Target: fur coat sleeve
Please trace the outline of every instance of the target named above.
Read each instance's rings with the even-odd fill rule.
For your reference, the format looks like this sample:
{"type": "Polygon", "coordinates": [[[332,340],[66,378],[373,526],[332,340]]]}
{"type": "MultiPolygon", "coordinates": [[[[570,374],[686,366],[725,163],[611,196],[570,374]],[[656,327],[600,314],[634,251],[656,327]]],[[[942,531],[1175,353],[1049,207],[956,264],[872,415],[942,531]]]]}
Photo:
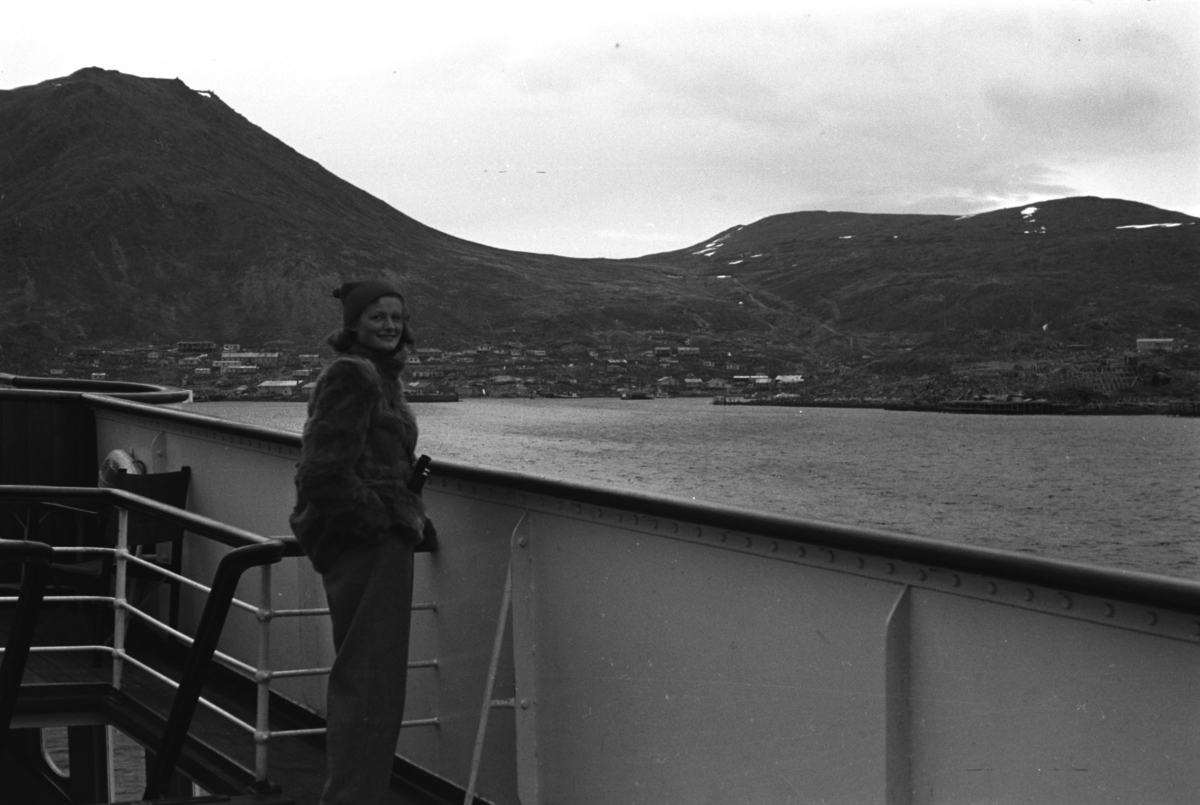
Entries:
{"type": "Polygon", "coordinates": [[[358,357],[341,357],[329,365],[320,377],[310,400],[296,480],[297,503],[290,520],[294,532],[318,572],[327,570],[346,547],[369,547],[384,539],[395,538],[418,544],[425,520],[423,501],[408,489],[417,437],[416,421],[401,395],[398,379],[385,377],[373,361],[358,357]]]}

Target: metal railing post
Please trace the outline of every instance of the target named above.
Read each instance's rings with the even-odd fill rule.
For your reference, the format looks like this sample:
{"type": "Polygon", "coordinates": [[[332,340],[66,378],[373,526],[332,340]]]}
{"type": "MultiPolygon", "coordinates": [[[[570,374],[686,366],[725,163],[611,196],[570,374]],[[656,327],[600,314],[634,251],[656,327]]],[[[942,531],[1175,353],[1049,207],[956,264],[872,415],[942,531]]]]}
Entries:
{"type": "Polygon", "coordinates": [[[256,675],[257,687],[255,746],[256,782],[265,782],[268,777],[268,761],[270,732],[269,709],[270,705],[271,663],[270,631],[272,618],[272,565],[268,564],[260,567],[260,602],[258,615],[259,631],[257,671],[256,675]]]}
{"type": "Polygon", "coordinates": [[[124,664],[127,618],[125,607],[126,601],[128,540],[129,510],[124,507],[118,508],[117,541],[114,593],[114,642],[113,665],[113,687],[120,691],[124,664]]]}

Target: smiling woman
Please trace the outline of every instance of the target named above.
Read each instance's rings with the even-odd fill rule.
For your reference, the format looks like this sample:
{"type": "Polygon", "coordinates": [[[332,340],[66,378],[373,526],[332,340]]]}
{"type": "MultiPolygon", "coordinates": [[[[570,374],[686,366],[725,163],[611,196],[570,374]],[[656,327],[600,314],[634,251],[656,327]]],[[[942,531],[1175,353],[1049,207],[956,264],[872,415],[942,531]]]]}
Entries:
{"type": "Polygon", "coordinates": [[[383,352],[394,351],[400,343],[405,324],[404,303],[398,296],[384,296],[373,302],[365,308],[352,328],[356,334],[358,343],[368,348],[383,352]]]}
{"type": "Polygon", "coordinates": [[[330,336],[329,343],[339,352],[346,352],[355,344],[388,353],[392,357],[406,345],[414,343],[407,325],[407,311],[401,292],[388,281],[374,279],[362,281],[344,283],[333,292],[333,296],[341,300],[343,308],[343,330],[330,336]],[[399,336],[385,346],[361,344],[362,336],[371,337],[384,334],[391,335],[393,328],[399,336]]]}
{"type": "Polygon", "coordinates": [[[413,342],[406,325],[404,298],[389,281],[369,280],[344,284],[333,294],[343,302],[343,328],[329,342],[341,355],[323,370],[309,401],[296,480],[297,500],[289,522],[302,548],[322,578],[332,620],[335,657],[327,688],[327,782],[322,802],[383,803],[405,706],[414,547],[432,533],[421,498],[412,488],[418,425],[403,396],[399,376],[404,366],[405,344],[413,342]]]}

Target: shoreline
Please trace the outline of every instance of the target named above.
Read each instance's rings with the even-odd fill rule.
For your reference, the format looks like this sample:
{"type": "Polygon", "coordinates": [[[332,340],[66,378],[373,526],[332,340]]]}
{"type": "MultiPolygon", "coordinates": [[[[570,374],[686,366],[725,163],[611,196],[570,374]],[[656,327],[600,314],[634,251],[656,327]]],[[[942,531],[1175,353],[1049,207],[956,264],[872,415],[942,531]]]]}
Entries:
{"type": "Polygon", "coordinates": [[[744,398],[714,397],[713,405],[777,407],[844,408],[876,409],[907,412],[989,415],[1042,415],[1075,416],[1117,415],[1128,416],[1158,415],[1169,416],[1200,416],[1200,402],[1190,400],[1149,402],[1113,401],[1080,404],[1058,403],[1042,400],[993,401],[989,400],[957,400],[940,403],[921,403],[853,398],[829,399],[792,397],[784,398],[744,398]]]}
{"type": "MultiPolygon", "coordinates": [[[[830,398],[790,396],[782,397],[740,397],[694,393],[640,398],[626,398],[613,394],[545,395],[526,396],[522,395],[470,396],[466,397],[456,394],[415,393],[405,396],[411,404],[424,404],[456,402],[469,399],[562,399],[566,400],[617,399],[653,401],[659,399],[711,399],[713,405],[724,406],[835,408],[884,410],[906,412],[1003,415],[1108,416],[1144,416],[1151,415],[1189,417],[1200,416],[1200,401],[1187,399],[1146,401],[1119,400],[1097,401],[1076,404],[1043,400],[949,400],[937,403],[916,402],[886,398],[846,397],[830,398]]],[[[305,396],[240,396],[231,395],[211,399],[197,396],[193,402],[308,402],[305,396]]]]}

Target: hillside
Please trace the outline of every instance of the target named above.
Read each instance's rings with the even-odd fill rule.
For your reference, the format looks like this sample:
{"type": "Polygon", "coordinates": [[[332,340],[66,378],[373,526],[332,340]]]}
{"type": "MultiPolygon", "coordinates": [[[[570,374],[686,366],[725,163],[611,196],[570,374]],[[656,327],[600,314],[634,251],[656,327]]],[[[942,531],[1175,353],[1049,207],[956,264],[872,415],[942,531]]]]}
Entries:
{"type": "Polygon", "coordinates": [[[678,304],[662,270],[636,264],[513,253],[472,243],[432,230],[337,177],[238,115],[211,92],[196,92],[177,80],[144,79],[89,67],[64,78],[0,93],[0,299],[6,321],[36,322],[68,343],[115,339],[168,340],[190,337],[252,342],[267,339],[318,339],[337,323],[327,295],[344,278],[385,272],[398,281],[413,298],[424,337],[479,337],[481,333],[511,330],[564,333],[602,327],[621,318],[636,320],[650,307],[656,321],[670,321],[678,304]]]}
{"type": "Polygon", "coordinates": [[[722,274],[755,305],[789,314],[786,321],[801,334],[817,340],[871,334],[921,338],[947,331],[984,330],[1119,347],[1138,335],[1167,337],[1200,329],[1200,234],[1194,218],[1137,203],[1088,197],[1055,200],[967,217],[808,212],[779,215],[729,230],[691,248],[648,258],[697,273],[722,274]]]}
{"type": "Polygon", "coordinates": [[[447,348],[487,342],[644,349],[654,344],[700,344],[714,352],[746,354],[769,368],[903,377],[943,373],[956,365],[996,359],[1052,359],[1055,355],[1129,350],[1136,337],[1171,337],[1200,342],[1200,232],[1195,218],[1124,200],[1065,198],[966,217],[795,211],[736,226],[685,249],[626,260],[587,260],[500,250],[435,231],[333,175],[238,114],[212,92],[193,90],[177,79],[147,79],[90,67],[68,76],[0,93],[0,360],[8,370],[34,371],[44,355],[86,345],[162,343],[185,339],[251,343],[278,341],[315,347],[338,320],[328,291],[345,278],[389,274],[412,300],[419,343],[447,348]]]}

